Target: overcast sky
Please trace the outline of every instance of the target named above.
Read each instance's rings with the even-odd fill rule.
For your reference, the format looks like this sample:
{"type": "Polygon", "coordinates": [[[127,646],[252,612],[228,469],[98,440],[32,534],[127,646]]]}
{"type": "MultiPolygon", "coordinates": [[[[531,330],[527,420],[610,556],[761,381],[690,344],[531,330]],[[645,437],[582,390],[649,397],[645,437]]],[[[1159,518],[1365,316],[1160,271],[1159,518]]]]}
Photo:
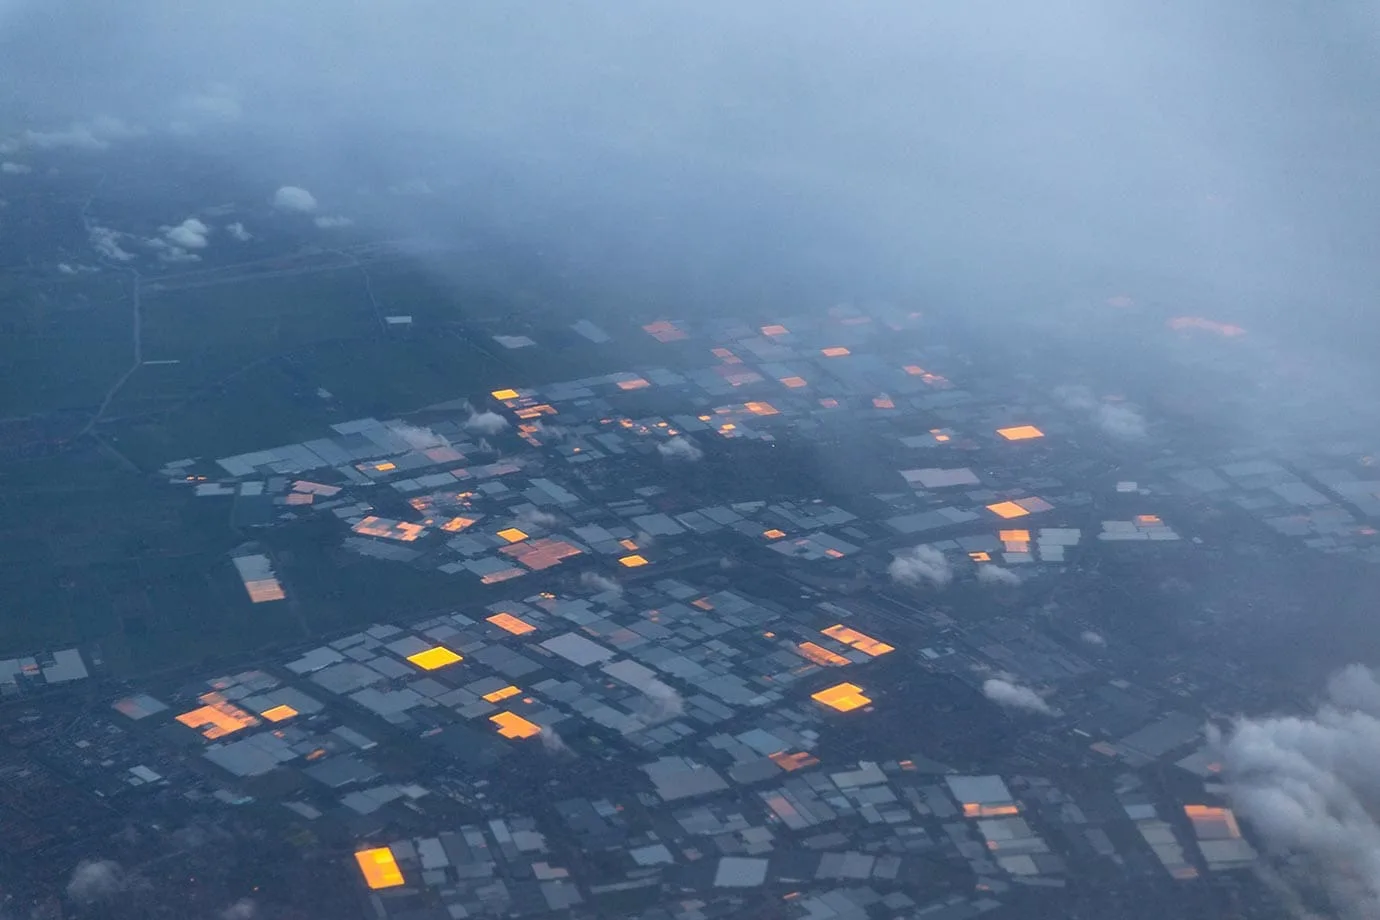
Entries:
{"type": "MultiPolygon", "coordinates": [[[[851,247],[898,276],[1041,290],[1062,285],[1151,295],[1156,285],[1197,291],[1231,321],[1374,330],[1368,315],[1377,232],[1376,4],[1357,0],[1164,0],[912,0],[858,4],[811,2],[501,2],[330,0],[190,4],[176,0],[0,0],[0,128],[56,133],[104,117],[234,156],[247,181],[330,190],[401,181],[479,162],[505,165],[516,211],[554,200],[582,215],[568,233],[660,223],[639,236],[669,250],[694,234],[734,236],[756,253],[778,232],[803,261],[851,247]]],[[[385,219],[404,227],[415,216],[402,201],[385,219]]],[[[529,229],[558,243],[562,227],[529,229]]]]}

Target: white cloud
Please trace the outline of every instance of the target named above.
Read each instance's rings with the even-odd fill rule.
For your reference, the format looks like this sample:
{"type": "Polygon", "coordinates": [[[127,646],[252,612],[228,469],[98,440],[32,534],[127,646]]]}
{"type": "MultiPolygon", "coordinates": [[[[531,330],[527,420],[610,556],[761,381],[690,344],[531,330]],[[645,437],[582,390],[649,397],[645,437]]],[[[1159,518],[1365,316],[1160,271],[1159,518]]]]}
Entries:
{"type": "Polygon", "coordinates": [[[466,429],[488,435],[495,434],[507,428],[509,424],[506,418],[493,411],[487,411],[476,413],[472,413],[465,423],[466,429]]]}
{"type": "Polygon", "coordinates": [[[1147,435],[1147,422],[1141,413],[1133,407],[1120,403],[1101,402],[1085,385],[1066,385],[1055,388],[1053,396],[1067,408],[1086,414],[1090,422],[1110,437],[1122,440],[1141,440],[1147,435]]]}
{"type": "Polygon", "coordinates": [[[1336,906],[1348,920],[1372,920],[1380,915],[1380,752],[1380,685],[1373,670],[1353,664],[1330,679],[1326,698],[1313,713],[1300,717],[1240,718],[1217,740],[1232,803],[1275,849],[1311,857],[1313,871],[1321,876],[1336,906]]]}
{"type": "Polygon", "coordinates": [[[1091,630],[1085,630],[1080,634],[1080,639],[1087,644],[1100,647],[1106,646],[1107,640],[1098,632],[1091,630]]]}
{"type": "Polygon", "coordinates": [[[242,223],[236,222],[226,226],[227,233],[234,239],[240,242],[246,242],[254,238],[252,234],[247,231],[242,223]]]}
{"type": "Polygon", "coordinates": [[[533,507],[521,511],[518,516],[518,523],[535,528],[540,528],[550,530],[559,525],[560,519],[552,513],[533,507]]]}
{"type": "Polygon", "coordinates": [[[1021,584],[1021,577],[1014,571],[991,564],[982,564],[978,566],[977,579],[982,584],[993,586],[1017,586],[1021,584]]]}
{"type": "Polygon", "coordinates": [[[940,588],[947,586],[952,580],[953,574],[952,566],[941,550],[929,545],[922,545],[896,553],[888,568],[888,572],[892,579],[899,583],[913,586],[923,583],[928,583],[940,588]]]}
{"type": "Polygon", "coordinates": [[[107,900],[127,888],[129,880],[122,867],[110,859],[79,862],[69,879],[66,890],[69,898],[79,903],[86,904],[107,900]]]}
{"type": "Polygon", "coordinates": [[[120,239],[126,235],[118,231],[92,224],[88,228],[88,235],[91,244],[100,256],[108,260],[122,262],[130,261],[135,258],[133,254],[123,249],[120,244],[120,239]]]}
{"type": "Polygon", "coordinates": [[[639,687],[648,702],[638,714],[644,727],[649,727],[669,721],[684,714],[684,701],[678,691],[661,681],[653,678],[639,687]]]}
{"type": "Polygon", "coordinates": [[[692,441],[686,438],[677,436],[657,445],[658,452],[666,459],[688,462],[697,461],[703,457],[703,451],[692,441]]]}
{"type": "Polygon", "coordinates": [[[450,446],[450,442],[444,435],[440,434],[429,428],[407,424],[394,423],[389,426],[393,432],[407,442],[412,449],[420,451],[450,446]]]}
{"type": "Polygon", "coordinates": [[[298,213],[309,213],[317,209],[317,201],[311,193],[305,189],[293,186],[283,186],[276,191],[273,200],[274,207],[282,211],[298,213]]]}
{"type": "Polygon", "coordinates": [[[165,263],[175,264],[199,262],[201,257],[191,252],[162,238],[154,238],[145,241],[146,245],[157,253],[158,258],[165,263]]]}
{"type": "Polygon", "coordinates": [[[623,589],[621,584],[613,578],[594,572],[587,571],[582,574],[580,581],[584,587],[598,593],[612,593],[621,595],[623,589]]]}
{"type": "Polygon", "coordinates": [[[0,162],[0,174],[17,175],[27,174],[32,172],[32,168],[26,164],[10,161],[0,162]]]}
{"type": "Polygon", "coordinates": [[[321,229],[339,229],[348,227],[353,225],[354,221],[350,218],[342,216],[319,216],[314,219],[315,225],[321,229]]]}
{"type": "Polygon", "coordinates": [[[102,116],[87,122],[75,123],[64,129],[46,132],[27,130],[22,137],[23,142],[31,147],[39,149],[62,149],[107,150],[113,142],[140,136],[145,133],[142,129],[128,125],[120,119],[108,116],[102,116]]]}
{"type": "Polygon", "coordinates": [[[1102,404],[1094,411],[1093,420],[1102,431],[1112,437],[1124,440],[1140,440],[1147,436],[1147,423],[1143,416],[1134,408],[1120,404],[1102,404]]]}
{"type": "Polygon", "coordinates": [[[189,218],[177,226],[164,226],[160,228],[166,240],[173,245],[185,249],[202,249],[208,245],[207,237],[211,230],[206,224],[195,218],[189,218]]]}
{"type": "Polygon", "coordinates": [[[239,900],[220,913],[221,920],[255,920],[258,916],[257,904],[247,897],[239,900]]]}
{"type": "Polygon", "coordinates": [[[1053,715],[1054,711],[1039,694],[1030,688],[1005,679],[993,678],[984,682],[982,689],[983,695],[993,702],[1004,707],[1046,715],[1053,715]]]}
{"type": "Polygon", "coordinates": [[[574,753],[554,728],[549,726],[543,726],[538,736],[544,749],[549,753],[556,756],[573,756],[574,753]]]}

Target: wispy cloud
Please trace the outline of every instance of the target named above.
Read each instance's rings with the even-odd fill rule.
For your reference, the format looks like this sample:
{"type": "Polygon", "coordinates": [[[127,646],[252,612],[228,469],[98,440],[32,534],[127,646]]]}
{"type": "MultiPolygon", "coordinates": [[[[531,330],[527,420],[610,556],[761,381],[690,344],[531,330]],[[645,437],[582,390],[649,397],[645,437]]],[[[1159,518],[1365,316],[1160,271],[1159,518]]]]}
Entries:
{"type": "Polygon", "coordinates": [[[126,250],[121,246],[120,242],[126,235],[112,229],[93,224],[88,227],[88,234],[91,245],[102,258],[112,261],[121,262],[131,261],[135,258],[134,254],[126,250]]]}
{"type": "Polygon", "coordinates": [[[22,136],[23,144],[36,149],[55,149],[64,148],[96,151],[108,149],[114,142],[139,137],[146,133],[143,129],[126,124],[123,120],[110,116],[100,116],[90,121],[74,123],[63,129],[48,131],[27,130],[22,136]]]}
{"type": "Polygon", "coordinates": [[[979,583],[990,586],[1014,587],[1021,585],[1021,577],[1015,571],[991,564],[980,564],[977,571],[977,579],[979,583]]]}
{"type": "Polygon", "coordinates": [[[1081,385],[1066,385],[1055,388],[1054,395],[1065,407],[1083,414],[1089,422],[1111,438],[1124,441],[1134,441],[1146,438],[1149,424],[1139,410],[1122,402],[1112,402],[1098,399],[1088,387],[1081,385]]]}
{"type": "Polygon", "coordinates": [[[589,571],[582,573],[580,581],[583,587],[599,593],[611,593],[621,595],[623,590],[622,585],[614,579],[598,573],[589,571]]]}

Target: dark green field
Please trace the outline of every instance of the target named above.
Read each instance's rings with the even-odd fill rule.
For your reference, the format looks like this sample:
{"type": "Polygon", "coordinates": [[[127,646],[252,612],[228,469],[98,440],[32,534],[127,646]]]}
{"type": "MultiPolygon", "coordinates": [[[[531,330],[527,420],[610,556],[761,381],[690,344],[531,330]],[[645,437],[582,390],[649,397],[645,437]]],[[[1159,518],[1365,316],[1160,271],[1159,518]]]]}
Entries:
{"type": "Polygon", "coordinates": [[[28,417],[23,423],[0,422],[0,655],[28,654],[80,642],[119,674],[232,658],[260,647],[338,631],[405,610],[417,611],[463,604],[474,591],[464,581],[342,555],[330,520],[263,534],[234,532],[226,499],[199,499],[155,475],[162,464],[183,457],[215,458],[318,436],[332,423],[367,415],[387,417],[491,389],[603,373],[644,361],[676,366],[695,356],[684,344],[660,345],[639,330],[639,322],[615,304],[585,312],[617,339],[597,346],[569,331],[568,323],[581,315],[520,280],[506,301],[491,265],[481,285],[454,284],[398,263],[361,268],[357,267],[161,290],[147,286],[142,301],[143,360],[179,363],[141,365],[119,388],[90,435],[79,436],[109,389],[133,364],[131,278],[111,271],[44,283],[12,284],[0,294],[6,306],[0,333],[0,418],[28,417]],[[250,605],[229,560],[229,550],[256,537],[275,552],[291,602],[250,605]],[[508,350],[491,339],[494,334],[530,335],[539,347],[508,350]],[[381,316],[411,314],[412,328],[388,328],[381,316]]]}

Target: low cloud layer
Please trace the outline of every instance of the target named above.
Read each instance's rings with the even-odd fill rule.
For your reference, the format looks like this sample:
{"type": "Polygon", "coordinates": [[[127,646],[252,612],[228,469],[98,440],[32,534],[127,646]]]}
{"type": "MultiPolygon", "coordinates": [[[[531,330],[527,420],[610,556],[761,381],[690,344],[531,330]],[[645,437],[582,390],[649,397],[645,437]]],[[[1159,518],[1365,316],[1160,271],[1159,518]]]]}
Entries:
{"type": "Polygon", "coordinates": [[[898,583],[910,586],[928,584],[938,588],[946,587],[953,580],[953,570],[950,562],[940,550],[932,546],[923,545],[896,553],[888,568],[888,574],[898,583]]]}
{"type": "Polygon", "coordinates": [[[993,678],[985,681],[982,688],[983,695],[991,701],[1006,708],[1044,715],[1055,715],[1054,711],[1040,695],[1030,688],[1006,679],[993,678]]]}
{"type": "Polygon", "coordinates": [[[1223,770],[1234,806],[1278,853],[1305,854],[1345,920],[1373,920],[1380,915],[1380,684],[1374,671],[1354,664],[1335,675],[1328,683],[1326,696],[1314,712],[1306,715],[1238,719],[1219,739],[1223,770]]]}

